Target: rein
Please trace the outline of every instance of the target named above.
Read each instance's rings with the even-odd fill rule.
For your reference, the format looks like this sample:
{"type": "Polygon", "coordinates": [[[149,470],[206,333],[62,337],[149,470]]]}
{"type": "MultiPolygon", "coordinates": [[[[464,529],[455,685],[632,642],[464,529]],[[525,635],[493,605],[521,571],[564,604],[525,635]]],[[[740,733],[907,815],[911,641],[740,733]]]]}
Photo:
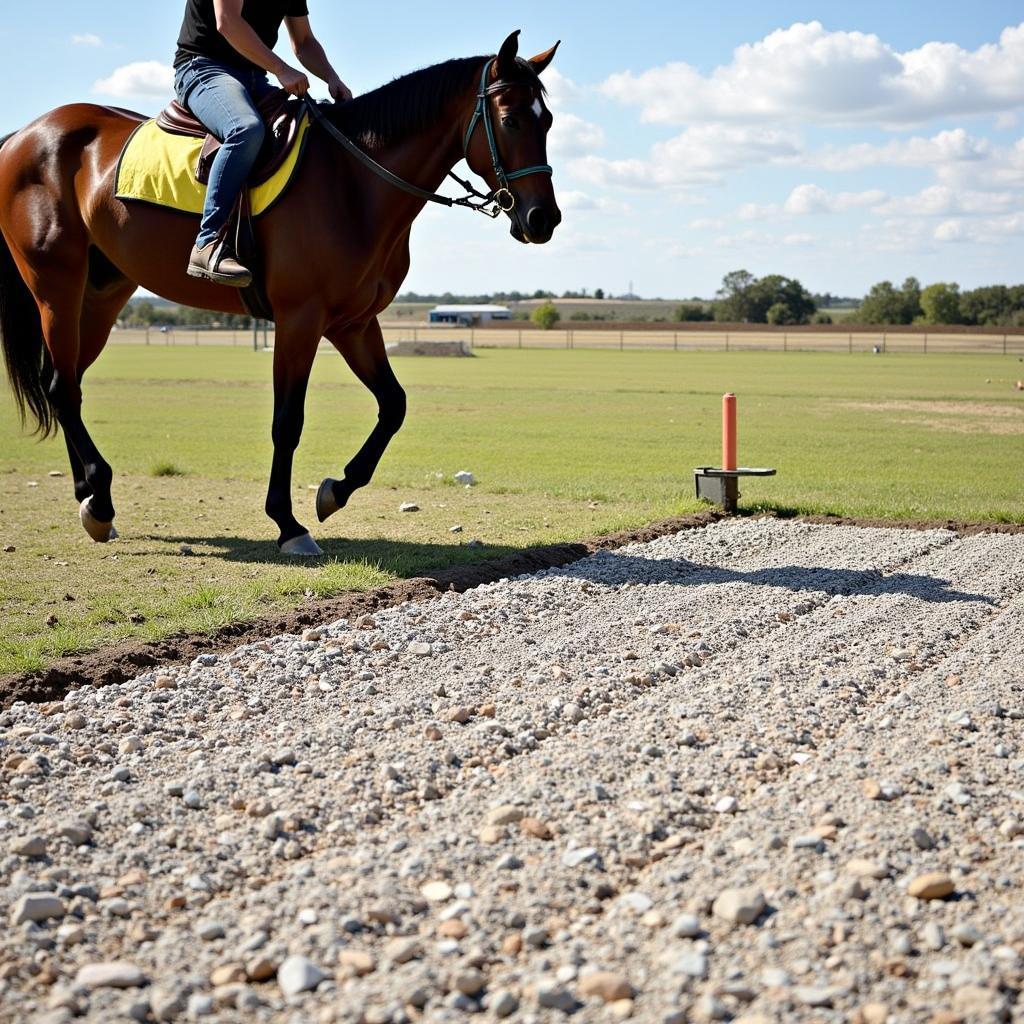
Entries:
{"type": "Polygon", "coordinates": [[[497,58],[491,58],[484,66],[475,109],[464,139],[464,154],[468,163],[468,149],[477,126],[483,123],[498,187],[485,195],[468,182],[449,170],[448,175],[466,191],[466,195],[453,198],[421,188],[396,175],[377,161],[337,128],[308,95],[303,96],[302,100],[313,121],[318,124],[353,157],[365,167],[393,186],[420,199],[448,207],[463,207],[496,219],[501,213],[509,214],[516,208],[516,198],[509,187],[510,182],[537,173],[554,174],[551,165],[538,165],[507,173],[500,159],[489,102],[491,97],[510,87],[511,82],[499,81],[488,86],[487,78],[497,58]]]}

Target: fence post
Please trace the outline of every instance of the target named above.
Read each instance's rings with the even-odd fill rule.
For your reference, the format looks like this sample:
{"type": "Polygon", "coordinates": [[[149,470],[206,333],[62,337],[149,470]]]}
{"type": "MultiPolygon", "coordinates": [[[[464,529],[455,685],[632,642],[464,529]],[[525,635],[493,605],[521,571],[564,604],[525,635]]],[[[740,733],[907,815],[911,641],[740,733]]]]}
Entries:
{"type": "Polygon", "coordinates": [[[788,332],[784,332],[784,352],[788,350],[788,332]]]}
{"type": "Polygon", "coordinates": [[[678,332],[674,332],[673,338],[674,346],[674,351],[678,351],[678,332]]]}
{"type": "Polygon", "coordinates": [[[850,332],[848,336],[848,354],[852,354],[853,349],[852,332],[850,332]]]}
{"type": "Polygon", "coordinates": [[[1007,355],[1007,335],[1008,334],[1004,333],[1003,338],[1002,351],[1003,355],[1007,355]]]}
{"type": "Polygon", "coordinates": [[[620,351],[623,351],[624,347],[624,331],[620,330],[620,351]]]}
{"type": "Polygon", "coordinates": [[[413,328],[413,341],[415,344],[418,340],[418,330],[417,328],[413,328]]]}
{"type": "MultiPolygon", "coordinates": [[[[146,338],[145,344],[148,345],[150,344],[150,330],[147,324],[145,336],[146,338]]],[[[1004,344],[1004,353],[1005,351],[1005,342],[1004,344]]]]}
{"type": "Polygon", "coordinates": [[[883,354],[886,352],[887,342],[886,332],[883,332],[882,337],[882,350],[883,354]]]}
{"type": "Polygon", "coordinates": [[[928,350],[928,335],[925,331],[923,339],[923,350],[926,354],[928,350]]]}
{"type": "Polygon", "coordinates": [[[199,332],[197,327],[194,333],[194,343],[197,347],[199,344],[199,332]]]}
{"type": "Polygon", "coordinates": [[[522,350],[523,344],[522,331],[521,327],[518,331],[518,348],[522,350]]]}

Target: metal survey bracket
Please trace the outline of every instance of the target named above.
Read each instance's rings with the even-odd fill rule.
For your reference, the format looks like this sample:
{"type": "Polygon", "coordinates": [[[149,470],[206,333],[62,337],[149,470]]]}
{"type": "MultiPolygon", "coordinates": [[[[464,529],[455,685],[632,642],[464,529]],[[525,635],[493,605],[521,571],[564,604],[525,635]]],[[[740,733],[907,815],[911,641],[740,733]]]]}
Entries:
{"type": "Polygon", "coordinates": [[[734,470],[727,470],[705,466],[696,468],[694,472],[696,496],[699,500],[704,500],[721,506],[725,512],[731,514],[737,512],[738,500],[741,495],[739,489],[739,478],[744,476],[765,477],[776,475],[776,468],[741,467],[734,470]]]}

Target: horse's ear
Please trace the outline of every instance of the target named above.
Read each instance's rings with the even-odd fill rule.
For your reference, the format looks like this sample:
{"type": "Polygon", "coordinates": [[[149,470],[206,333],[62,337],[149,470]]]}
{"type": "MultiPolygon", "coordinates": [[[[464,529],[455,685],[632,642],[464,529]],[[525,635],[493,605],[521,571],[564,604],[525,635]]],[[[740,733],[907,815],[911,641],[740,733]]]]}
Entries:
{"type": "Polygon", "coordinates": [[[551,64],[560,45],[560,39],[555,45],[548,50],[528,60],[535,73],[539,75],[551,64]]]}
{"type": "Polygon", "coordinates": [[[498,54],[495,65],[495,76],[497,80],[511,79],[515,74],[518,51],[520,30],[516,30],[508,36],[502,45],[498,54]]]}

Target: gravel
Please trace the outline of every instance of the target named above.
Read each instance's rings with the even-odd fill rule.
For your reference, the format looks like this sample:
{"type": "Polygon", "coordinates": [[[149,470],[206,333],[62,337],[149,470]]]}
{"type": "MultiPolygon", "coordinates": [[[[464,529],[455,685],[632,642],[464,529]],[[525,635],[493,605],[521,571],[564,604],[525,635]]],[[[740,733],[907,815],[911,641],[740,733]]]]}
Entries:
{"type": "Polygon", "coordinates": [[[80,688],[55,704],[17,705],[0,714],[0,897],[9,924],[0,937],[0,1020],[115,1020],[399,1023],[483,1019],[683,1022],[1024,1020],[1024,537],[742,520],[599,554],[573,565],[266,640],[102,689],[80,688]]]}

